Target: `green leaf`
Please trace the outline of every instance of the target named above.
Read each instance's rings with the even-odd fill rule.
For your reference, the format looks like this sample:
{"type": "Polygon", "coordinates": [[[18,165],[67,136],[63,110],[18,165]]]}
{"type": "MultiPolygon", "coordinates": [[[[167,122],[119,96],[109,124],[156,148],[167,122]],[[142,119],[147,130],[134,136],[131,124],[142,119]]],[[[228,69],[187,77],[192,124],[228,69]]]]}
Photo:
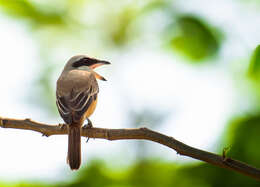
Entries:
{"type": "Polygon", "coordinates": [[[174,35],[170,40],[170,44],[171,48],[175,50],[184,56],[191,60],[196,61],[204,60],[206,58],[214,55],[218,52],[220,45],[218,39],[214,34],[210,28],[200,20],[197,18],[189,16],[182,16],[177,19],[177,22],[174,27],[174,35]]]}
{"type": "Polygon", "coordinates": [[[260,45],[258,45],[255,49],[251,57],[250,61],[249,72],[249,76],[251,76],[253,78],[258,78],[260,74],[260,45]]]}
{"type": "Polygon", "coordinates": [[[118,15],[112,18],[114,19],[112,23],[113,23],[109,33],[110,34],[109,38],[110,37],[115,45],[120,46],[124,45],[125,44],[135,36],[135,33],[131,32],[129,30],[132,23],[137,17],[138,15],[138,11],[136,7],[132,6],[131,8],[131,6],[124,9],[122,9],[122,11],[118,13],[118,15]],[[130,32],[131,34],[128,33],[130,32]]]}
{"type": "Polygon", "coordinates": [[[0,0],[0,8],[6,13],[10,16],[24,20],[28,21],[35,26],[46,25],[60,25],[65,23],[64,18],[65,12],[57,11],[57,9],[55,8],[42,6],[42,7],[38,6],[27,0],[0,0]]]}

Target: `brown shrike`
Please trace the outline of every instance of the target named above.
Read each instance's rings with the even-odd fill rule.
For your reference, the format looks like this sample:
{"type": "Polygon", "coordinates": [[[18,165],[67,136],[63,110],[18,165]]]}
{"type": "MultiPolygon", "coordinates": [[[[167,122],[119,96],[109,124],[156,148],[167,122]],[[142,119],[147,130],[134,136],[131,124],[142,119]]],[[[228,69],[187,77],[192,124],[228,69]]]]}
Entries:
{"type": "Polygon", "coordinates": [[[109,62],[92,58],[85,55],[76,55],[69,59],[62,72],[57,82],[56,93],[56,102],[58,110],[65,123],[69,125],[68,140],[68,150],[67,161],[71,169],[75,170],[79,169],[81,162],[81,128],[86,118],[89,121],[88,125],[92,125],[88,118],[94,111],[96,107],[97,101],[97,97],[99,90],[98,84],[96,79],[99,79],[105,81],[105,78],[93,71],[95,68],[105,64],[110,64],[109,62]]]}

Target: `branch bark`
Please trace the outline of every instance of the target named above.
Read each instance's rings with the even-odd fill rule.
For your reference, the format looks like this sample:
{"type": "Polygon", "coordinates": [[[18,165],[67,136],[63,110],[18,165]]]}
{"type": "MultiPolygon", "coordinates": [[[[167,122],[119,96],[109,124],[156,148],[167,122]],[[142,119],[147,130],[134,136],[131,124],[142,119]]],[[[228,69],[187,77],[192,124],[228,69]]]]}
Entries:
{"type": "MultiPolygon", "coordinates": [[[[81,136],[92,138],[97,138],[111,140],[139,139],[145,140],[149,140],[166,146],[177,151],[178,154],[183,155],[206,162],[210,164],[231,170],[235,171],[253,178],[260,180],[260,170],[245,163],[226,157],[224,153],[222,156],[212,153],[201,150],[187,145],[177,140],[172,137],[164,135],[160,133],[150,130],[146,128],[130,129],[114,129],[96,128],[82,128],[81,136]]],[[[21,129],[28,130],[36,131],[40,133],[44,136],[59,135],[63,135],[68,133],[68,126],[64,124],[54,125],[50,125],[33,121],[29,119],[23,119],[25,120],[6,118],[0,117],[0,127],[7,128],[21,129]]]]}

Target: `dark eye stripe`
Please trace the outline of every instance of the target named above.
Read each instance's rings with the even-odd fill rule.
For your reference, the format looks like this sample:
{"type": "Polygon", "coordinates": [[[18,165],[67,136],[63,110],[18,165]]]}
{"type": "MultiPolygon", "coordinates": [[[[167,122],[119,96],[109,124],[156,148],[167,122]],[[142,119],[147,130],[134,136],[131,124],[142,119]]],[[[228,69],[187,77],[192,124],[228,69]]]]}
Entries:
{"type": "Polygon", "coordinates": [[[82,58],[79,60],[73,63],[72,66],[76,68],[78,67],[85,66],[90,66],[97,63],[97,60],[95,59],[85,57],[83,58],[82,58]]]}

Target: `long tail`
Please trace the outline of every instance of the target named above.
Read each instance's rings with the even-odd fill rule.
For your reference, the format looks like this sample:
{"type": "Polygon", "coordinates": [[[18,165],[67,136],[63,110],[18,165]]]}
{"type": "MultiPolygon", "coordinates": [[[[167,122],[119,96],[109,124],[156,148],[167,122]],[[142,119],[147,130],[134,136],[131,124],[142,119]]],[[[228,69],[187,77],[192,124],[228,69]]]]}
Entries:
{"type": "Polygon", "coordinates": [[[71,170],[75,170],[79,169],[79,168],[81,164],[81,136],[80,132],[81,128],[80,126],[75,126],[69,125],[68,143],[68,155],[67,159],[68,163],[70,166],[71,170]]]}

